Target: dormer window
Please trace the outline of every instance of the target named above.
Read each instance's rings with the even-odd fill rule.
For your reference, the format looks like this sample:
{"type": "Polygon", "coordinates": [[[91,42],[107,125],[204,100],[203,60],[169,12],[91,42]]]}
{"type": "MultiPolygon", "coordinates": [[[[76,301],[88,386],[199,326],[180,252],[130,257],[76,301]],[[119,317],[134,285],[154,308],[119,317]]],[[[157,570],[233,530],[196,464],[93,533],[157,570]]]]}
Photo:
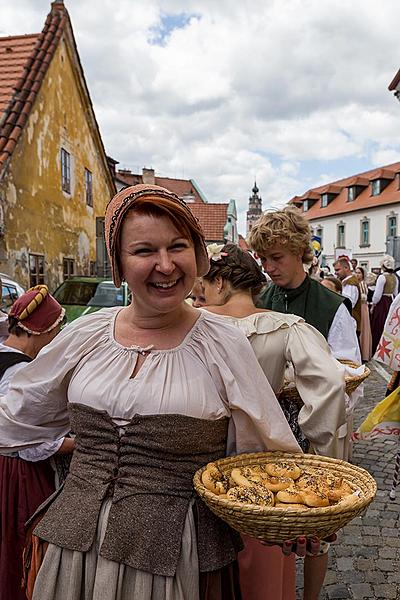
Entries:
{"type": "Polygon", "coordinates": [[[320,206],[323,208],[327,207],[341,192],[341,188],[338,186],[333,184],[329,184],[329,185],[324,187],[320,192],[320,202],[321,202],[320,206]]]}
{"type": "Polygon", "coordinates": [[[303,203],[303,211],[305,212],[307,211],[314,205],[315,201],[316,200],[310,199],[305,199],[303,203]]]}
{"type": "Polygon", "coordinates": [[[387,179],[379,178],[381,179],[376,179],[371,182],[371,194],[372,196],[376,196],[383,192],[383,190],[387,187],[391,180],[387,179]]]}
{"type": "Polygon", "coordinates": [[[350,186],[348,189],[348,199],[347,197],[348,202],[353,202],[360,193],[361,192],[363,188],[359,186],[350,186]]]}

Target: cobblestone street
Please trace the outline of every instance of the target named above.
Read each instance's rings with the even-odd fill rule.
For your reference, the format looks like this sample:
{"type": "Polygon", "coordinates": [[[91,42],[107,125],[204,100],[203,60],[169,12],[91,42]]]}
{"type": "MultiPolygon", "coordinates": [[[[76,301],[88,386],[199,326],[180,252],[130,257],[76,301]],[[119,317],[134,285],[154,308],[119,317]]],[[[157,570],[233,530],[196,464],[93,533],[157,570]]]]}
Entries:
{"type": "MultiPolygon", "coordinates": [[[[378,486],[377,496],[364,514],[354,520],[340,532],[337,542],[331,547],[329,565],[324,587],[320,596],[321,600],[348,599],[356,600],[367,599],[383,600],[400,598],[400,571],[399,567],[400,551],[399,522],[400,494],[400,485],[395,500],[390,502],[389,493],[392,482],[397,442],[383,438],[379,440],[358,442],[354,444],[353,463],[366,469],[374,476],[378,486]]],[[[355,410],[355,428],[361,423],[365,416],[384,396],[386,385],[383,369],[378,367],[378,371],[374,368],[376,363],[370,364],[371,374],[364,385],[364,398],[355,410]]],[[[298,598],[301,599],[302,562],[298,559],[298,598]]]]}

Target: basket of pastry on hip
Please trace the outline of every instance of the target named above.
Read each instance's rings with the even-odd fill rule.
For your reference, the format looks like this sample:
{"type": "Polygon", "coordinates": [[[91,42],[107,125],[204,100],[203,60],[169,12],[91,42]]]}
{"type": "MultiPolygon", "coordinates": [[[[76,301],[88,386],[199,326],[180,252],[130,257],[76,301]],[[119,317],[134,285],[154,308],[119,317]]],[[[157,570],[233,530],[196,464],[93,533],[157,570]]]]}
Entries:
{"type": "Polygon", "coordinates": [[[194,487],[211,511],[239,532],[267,542],[280,544],[289,539],[295,539],[300,536],[316,536],[322,539],[331,535],[355,518],[370,504],[376,493],[376,482],[366,470],[341,460],[307,454],[275,452],[243,454],[217,460],[199,469],[194,476],[194,487]]]}
{"type": "MultiPolygon", "coordinates": [[[[365,365],[361,365],[349,360],[339,360],[346,370],[345,373],[345,390],[348,395],[352,394],[365,380],[370,374],[370,369],[365,365]]],[[[285,381],[284,385],[279,394],[279,401],[285,403],[293,403],[297,406],[299,411],[303,406],[303,402],[295,385],[294,381],[285,381]]]]}

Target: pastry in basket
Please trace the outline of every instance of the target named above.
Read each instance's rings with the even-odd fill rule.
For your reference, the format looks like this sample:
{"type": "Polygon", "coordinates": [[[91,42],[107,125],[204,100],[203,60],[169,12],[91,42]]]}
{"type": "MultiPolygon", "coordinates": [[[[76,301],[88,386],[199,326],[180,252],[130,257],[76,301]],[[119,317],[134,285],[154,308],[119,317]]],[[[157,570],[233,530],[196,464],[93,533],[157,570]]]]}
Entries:
{"type": "Polygon", "coordinates": [[[305,504],[303,495],[303,491],[299,490],[294,487],[291,487],[284,490],[277,492],[276,496],[276,500],[282,503],[299,504],[305,504]]]}
{"type": "Polygon", "coordinates": [[[217,495],[224,494],[228,491],[229,484],[227,478],[214,463],[209,463],[206,468],[203,472],[201,477],[203,485],[210,491],[217,495]]]}
{"type": "Polygon", "coordinates": [[[289,461],[278,461],[269,463],[265,464],[265,469],[268,475],[275,477],[289,477],[294,480],[298,479],[301,474],[301,470],[299,466],[295,462],[289,461]]]}
{"type": "Polygon", "coordinates": [[[239,486],[250,486],[254,484],[259,484],[262,480],[261,474],[256,473],[252,468],[248,467],[243,467],[237,468],[232,469],[230,477],[233,483],[239,486]]]}
{"type": "Polygon", "coordinates": [[[234,468],[231,473],[231,479],[234,484],[244,486],[250,486],[254,484],[263,485],[273,493],[286,488],[293,484],[293,479],[281,477],[272,477],[261,470],[257,470],[252,466],[250,467],[234,468]]]}
{"type": "Polygon", "coordinates": [[[231,500],[242,503],[263,506],[274,506],[274,495],[268,489],[261,485],[255,484],[251,486],[239,486],[228,489],[227,498],[231,500]]]}

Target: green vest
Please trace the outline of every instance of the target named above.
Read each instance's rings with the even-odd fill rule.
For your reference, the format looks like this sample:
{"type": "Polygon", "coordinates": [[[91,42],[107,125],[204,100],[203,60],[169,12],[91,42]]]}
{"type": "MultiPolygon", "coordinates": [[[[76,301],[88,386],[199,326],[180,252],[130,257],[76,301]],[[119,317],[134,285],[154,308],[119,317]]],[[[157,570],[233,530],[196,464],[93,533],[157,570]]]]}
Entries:
{"type": "Polygon", "coordinates": [[[257,303],[258,307],[288,314],[293,314],[303,317],[305,321],[313,326],[327,339],[330,327],[338,308],[343,302],[343,297],[321,285],[318,281],[306,276],[305,280],[298,288],[292,289],[286,289],[272,284],[261,294],[257,303]]]}

